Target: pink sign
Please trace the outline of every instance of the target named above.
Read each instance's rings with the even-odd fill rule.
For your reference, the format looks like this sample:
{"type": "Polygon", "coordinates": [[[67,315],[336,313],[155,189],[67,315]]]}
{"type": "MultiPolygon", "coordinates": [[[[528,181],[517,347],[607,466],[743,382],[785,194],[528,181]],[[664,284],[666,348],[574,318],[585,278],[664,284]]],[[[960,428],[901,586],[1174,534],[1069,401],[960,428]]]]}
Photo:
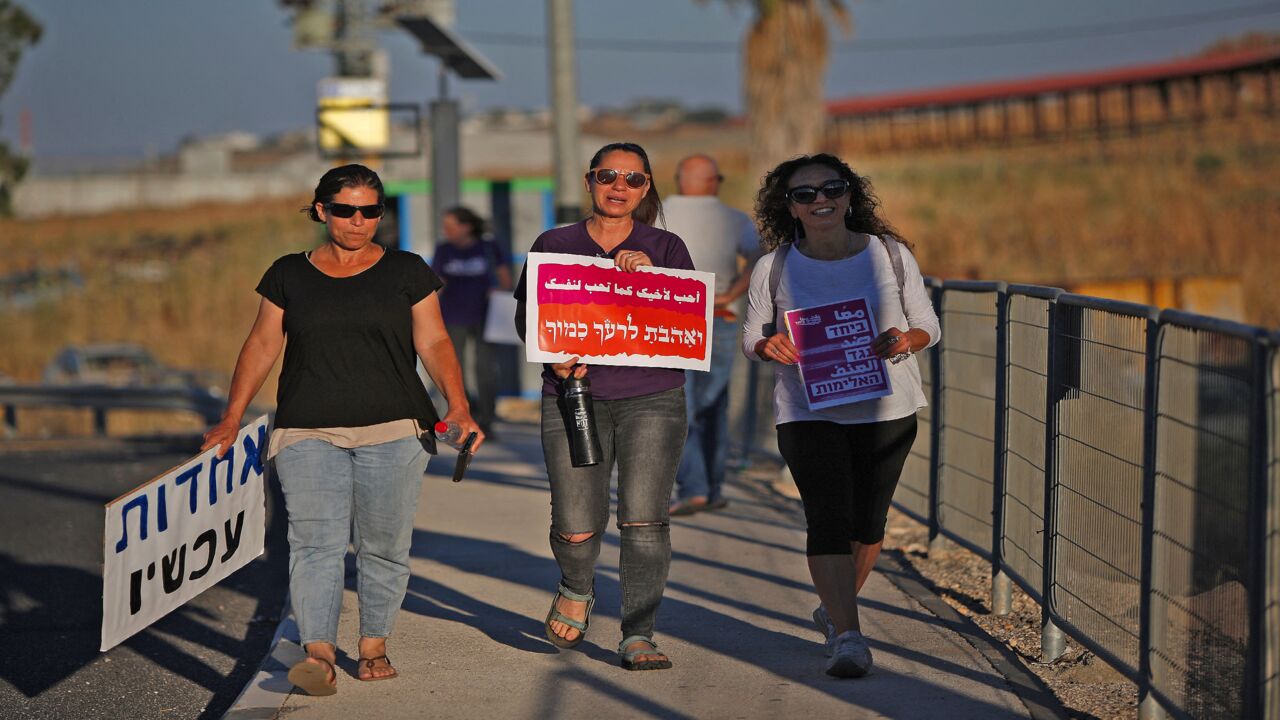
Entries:
{"type": "Polygon", "coordinates": [[[865,299],[857,298],[830,304],[785,312],[784,317],[789,334],[800,355],[799,369],[809,408],[815,410],[886,396],[892,393],[884,362],[871,350],[871,343],[878,334],[874,317],[865,299]]]}

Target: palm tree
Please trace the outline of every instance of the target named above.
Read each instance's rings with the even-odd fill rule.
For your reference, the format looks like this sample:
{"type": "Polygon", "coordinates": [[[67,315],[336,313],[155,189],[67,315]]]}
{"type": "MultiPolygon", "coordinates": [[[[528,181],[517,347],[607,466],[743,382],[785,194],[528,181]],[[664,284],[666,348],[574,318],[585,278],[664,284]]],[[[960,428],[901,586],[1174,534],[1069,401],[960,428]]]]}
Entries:
{"type": "Polygon", "coordinates": [[[851,17],[844,0],[722,0],[731,5],[748,5],[754,12],[754,21],[748,30],[743,45],[743,87],[749,138],[748,170],[757,178],[781,160],[801,153],[811,153],[820,149],[825,127],[825,73],[829,58],[828,23],[829,17],[848,35],[852,29],[851,17]]]}
{"type": "MultiPolygon", "coordinates": [[[[18,62],[24,50],[37,42],[42,34],[42,27],[23,7],[9,0],[0,0],[0,96],[4,93],[16,72],[18,62]]],[[[12,209],[12,190],[25,174],[28,164],[26,159],[10,152],[8,145],[0,141],[0,217],[11,215],[12,209]]]]}

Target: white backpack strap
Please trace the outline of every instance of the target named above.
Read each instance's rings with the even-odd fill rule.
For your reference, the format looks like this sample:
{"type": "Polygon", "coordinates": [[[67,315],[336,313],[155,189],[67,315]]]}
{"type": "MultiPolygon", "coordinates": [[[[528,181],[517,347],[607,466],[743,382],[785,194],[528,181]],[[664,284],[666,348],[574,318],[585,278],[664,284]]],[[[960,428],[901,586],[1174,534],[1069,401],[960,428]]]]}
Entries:
{"type": "Polygon", "coordinates": [[[879,237],[880,241],[888,254],[896,280],[899,292],[900,303],[905,313],[905,274],[903,262],[901,255],[901,243],[893,239],[887,240],[883,237],[879,237]]]}

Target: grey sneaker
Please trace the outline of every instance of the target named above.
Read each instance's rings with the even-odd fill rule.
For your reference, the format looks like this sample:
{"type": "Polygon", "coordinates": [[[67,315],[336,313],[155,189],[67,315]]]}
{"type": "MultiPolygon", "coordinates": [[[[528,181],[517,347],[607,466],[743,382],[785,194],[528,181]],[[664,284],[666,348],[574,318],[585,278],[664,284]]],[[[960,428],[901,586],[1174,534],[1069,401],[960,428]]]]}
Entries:
{"type": "Polygon", "coordinates": [[[860,632],[851,630],[841,634],[835,639],[835,649],[826,669],[826,674],[840,678],[856,678],[864,676],[870,671],[873,662],[871,653],[865,637],[860,632]]]}
{"type": "Polygon", "coordinates": [[[836,634],[835,627],[826,611],[824,606],[820,604],[811,614],[817,629],[824,637],[826,656],[831,657],[834,651],[834,643],[836,634]]]}

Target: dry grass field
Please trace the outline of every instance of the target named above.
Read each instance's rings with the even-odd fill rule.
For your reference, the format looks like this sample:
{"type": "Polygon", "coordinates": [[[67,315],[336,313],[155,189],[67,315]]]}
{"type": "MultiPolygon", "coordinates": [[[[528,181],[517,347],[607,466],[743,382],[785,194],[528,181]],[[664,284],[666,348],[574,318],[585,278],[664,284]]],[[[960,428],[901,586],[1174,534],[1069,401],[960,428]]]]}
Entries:
{"type": "MultiPolygon", "coordinates": [[[[1053,284],[1105,279],[1216,275],[1240,278],[1245,290],[1247,320],[1275,327],[1280,320],[1280,125],[1253,114],[1236,120],[1144,131],[1140,136],[1009,147],[979,147],[947,152],[933,150],[846,158],[873,180],[889,217],[912,242],[927,274],[1053,284]]],[[[171,365],[229,373],[258,301],[253,288],[272,258],[316,244],[319,228],[296,213],[306,199],[237,205],[204,205],[172,210],[140,210],[95,216],[0,221],[0,276],[35,270],[72,269],[83,278],[82,286],[28,305],[0,305],[0,373],[32,383],[55,352],[69,343],[137,342],[171,365]]],[[[756,183],[745,177],[739,132],[636,138],[650,147],[661,191],[670,193],[674,162],[683,154],[700,148],[718,156],[728,177],[725,200],[748,209],[756,183]]],[[[270,405],[276,381],[272,376],[257,402],[270,405]]]]}
{"type": "MultiPolygon", "coordinates": [[[[0,222],[0,276],[36,270],[71,269],[83,279],[80,287],[46,288],[48,298],[29,305],[0,307],[0,372],[24,382],[38,382],[43,367],[60,348],[73,343],[135,342],[149,349],[162,363],[185,368],[205,368],[228,376],[259,302],[253,289],[268,264],[278,255],[315,245],[318,228],[296,212],[306,198],[292,201],[273,201],[236,206],[198,206],[175,210],[140,210],[103,215],[0,222]]],[[[257,401],[270,405],[274,397],[274,374],[257,401]]]]}

